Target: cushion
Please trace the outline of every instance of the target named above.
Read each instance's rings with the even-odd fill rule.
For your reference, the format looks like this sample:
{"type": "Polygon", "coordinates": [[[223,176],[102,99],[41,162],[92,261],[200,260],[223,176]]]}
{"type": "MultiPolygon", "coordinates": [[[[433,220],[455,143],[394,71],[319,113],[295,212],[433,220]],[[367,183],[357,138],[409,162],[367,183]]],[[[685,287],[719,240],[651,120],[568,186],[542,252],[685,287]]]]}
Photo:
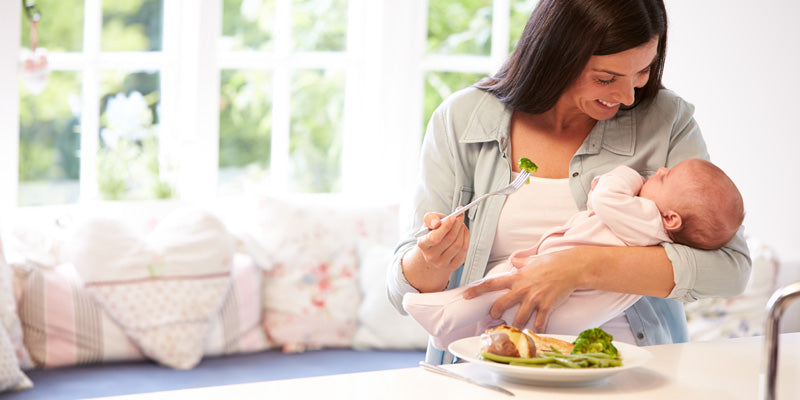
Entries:
{"type": "Polygon", "coordinates": [[[386,291],[386,273],[392,259],[394,246],[377,242],[372,240],[363,240],[358,244],[359,276],[359,284],[363,298],[358,310],[358,327],[353,340],[353,347],[359,349],[426,349],[428,341],[428,333],[409,316],[400,314],[389,302],[386,291]]]}
{"type": "Polygon", "coordinates": [[[78,224],[65,246],[67,258],[75,267],[89,295],[127,334],[147,357],[174,368],[187,369],[196,365],[203,356],[203,343],[213,317],[219,311],[228,295],[230,287],[230,268],[235,249],[234,238],[217,217],[203,209],[186,207],[173,212],[163,219],[146,235],[141,235],[121,219],[113,217],[92,217],[78,224]]]}
{"type": "Polygon", "coordinates": [[[263,197],[255,204],[251,215],[255,216],[240,234],[247,238],[241,242],[249,246],[248,253],[255,255],[257,262],[265,269],[264,292],[264,329],[270,339],[283,346],[285,351],[301,351],[309,348],[350,347],[358,325],[358,309],[361,302],[361,292],[358,280],[358,264],[356,244],[359,239],[368,238],[390,241],[397,237],[396,207],[391,205],[371,205],[348,203],[331,196],[315,195],[290,197],[263,197]]]}
{"type": "Polygon", "coordinates": [[[11,390],[18,390],[32,387],[31,382],[21,369],[21,363],[29,367],[31,362],[27,351],[24,347],[21,326],[18,316],[12,281],[13,277],[12,272],[4,257],[2,249],[2,243],[0,243],[0,392],[11,390]]]}
{"type": "Polygon", "coordinates": [[[696,341],[755,336],[764,335],[764,322],[767,316],[766,306],[769,299],[777,288],[777,277],[779,273],[780,264],[777,257],[771,247],[756,238],[746,238],[752,262],[752,272],[744,291],[741,295],[729,298],[707,298],[685,304],[690,340],[696,341]]]}
{"type": "MultiPolygon", "coordinates": [[[[32,269],[25,274],[23,296],[20,302],[20,313],[27,346],[36,365],[42,367],[55,367],[127,360],[140,360],[146,358],[138,343],[131,339],[126,331],[82,285],[73,266],[69,264],[64,264],[54,269],[40,268],[32,269]]],[[[262,313],[260,298],[261,272],[250,257],[243,254],[235,254],[230,279],[231,286],[223,303],[210,319],[201,352],[205,356],[241,353],[258,351],[271,347],[259,326],[262,313]]],[[[178,367],[189,358],[182,359],[168,355],[164,359],[178,367]]]]}
{"type": "Polygon", "coordinates": [[[0,328],[0,393],[7,391],[27,389],[32,387],[32,383],[30,380],[20,368],[14,347],[5,330],[6,329],[0,328]]]}
{"type": "Polygon", "coordinates": [[[120,281],[167,276],[199,276],[209,274],[227,273],[235,250],[235,239],[220,220],[215,215],[200,208],[188,207],[174,211],[159,221],[150,232],[144,233],[128,221],[118,216],[93,216],[75,224],[64,246],[65,260],[74,265],[83,281],[88,283],[120,281]]]}

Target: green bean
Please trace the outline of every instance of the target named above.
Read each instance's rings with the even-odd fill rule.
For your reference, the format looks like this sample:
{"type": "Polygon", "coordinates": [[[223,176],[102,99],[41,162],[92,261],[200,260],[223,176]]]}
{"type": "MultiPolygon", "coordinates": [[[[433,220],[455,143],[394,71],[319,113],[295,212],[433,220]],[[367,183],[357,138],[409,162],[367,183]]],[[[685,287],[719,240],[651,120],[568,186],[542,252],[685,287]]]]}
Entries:
{"type": "Polygon", "coordinates": [[[569,368],[580,368],[580,366],[576,363],[564,358],[556,357],[555,360],[556,363],[569,368]]]}
{"type": "Polygon", "coordinates": [[[552,364],[547,363],[539,364],[526,363],[518,362],[514,361],[516,362],[510,362],[509,365],[522,366],[533,368],[544,368],[552,364]]]}
{"type": "Polygon", "coordinates": [[[598,368],[617,367],[622,365],[622,359],[614,358],[607,354],[603,353],[567,354],[548,352],[539,353],[539,357],[526,358],[503,356],[486,352],[481,352],[480,358],[491,361],[512,365],[533,367],[556,368],[598,368]]]}
{"type": "Polygon", "coordinates": [[[557,353],[545,352],[541,352],[539,356],[549,356],[565,358],[570,359],[584,359],[588,357],[599,359],[614,359],[611,355],[604,353],[587,353],[569,354],[557,353]]]}
{"type": "Polygon", "coordinates": [[[517,357],[503,356],[487,352],[483,352],[479,355],[484,358],[492,361],[510,364],[512,362],[516,363],[525,364],[545,364],[553,362],[553,357],[543,357],[523,358],[517,357]]]}

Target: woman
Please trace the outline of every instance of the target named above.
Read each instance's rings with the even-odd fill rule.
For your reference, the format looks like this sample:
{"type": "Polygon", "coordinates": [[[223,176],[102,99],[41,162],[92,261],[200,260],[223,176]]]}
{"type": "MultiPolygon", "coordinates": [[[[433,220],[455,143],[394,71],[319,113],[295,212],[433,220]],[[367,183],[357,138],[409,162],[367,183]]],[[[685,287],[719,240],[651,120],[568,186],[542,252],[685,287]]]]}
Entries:
{"type": "MultiPolygon", "coordinates": [[[[424,237],[406,239],[399,244],[387,281],[390,299],[400,312],[403,294],[411,292],[432,292],[473,283],[513,251],[536,242],[546,229],[562,224],[576,211],[585,209],[592,178],[625,164],[645,176],[689,158],[709,158],[703,138],[693,116],[693,107],[660,84],[665,58],[667,26],[666,11],[662,0],[541,0],[534,11],[513,54],[497,74],[453,95],[439,107],[430,120],[423,147],[420,184],[416,191],[408,233],[423,224],[433,230],[424,237]],[[521,156],[529,158],[540,166],[531,183],[537,194],[535,203],[515,204],[515,196],[490,198],[457,219],[442,220],[443,216],[481,194],[501,188],[509,182],[521,156]]],[[[465,292],[467,298],[494,290],[511,289],[492,305],[491,315],[497,319],[506,309],[520,305],[514,324],[522,327],[533,315],[536,331],[546,331],[547,316],[578,287],[646,296],[602,327],[617,339],[647,345],[688,341],[682,301],[737,295],[743,290],[750,272],[750,260],[741,230],[721,250],[703,251],[677,244],[643,247],[579,247],[532,258],[513,275],[489,279],[465,292]]],[[[428,347],[429,362],[447,362],[451,359],[428,347]]]]}

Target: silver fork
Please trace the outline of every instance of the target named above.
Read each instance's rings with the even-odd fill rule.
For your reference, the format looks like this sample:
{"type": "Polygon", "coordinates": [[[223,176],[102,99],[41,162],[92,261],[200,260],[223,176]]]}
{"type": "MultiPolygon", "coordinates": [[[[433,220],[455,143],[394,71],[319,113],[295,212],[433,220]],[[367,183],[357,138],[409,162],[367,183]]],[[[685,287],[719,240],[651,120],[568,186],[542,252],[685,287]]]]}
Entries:
{"type": "MultiPolygon", "coordinates": [[[[496,195],[509,195],[513,193],[523,186],[530,176],[530,172],[526,171],[521,171],[519,175],[511,182],[506,186],[496,191],[487,193],[474,200],[465,206],[460,208],[443,218],[442,222],[448,218],[457,216],[465,212],[488,197],[496,195]]],[[[431,229],[425,226],[424,226],[414,233],[414,237],[420,237],[431,231],[431,229]]]]}

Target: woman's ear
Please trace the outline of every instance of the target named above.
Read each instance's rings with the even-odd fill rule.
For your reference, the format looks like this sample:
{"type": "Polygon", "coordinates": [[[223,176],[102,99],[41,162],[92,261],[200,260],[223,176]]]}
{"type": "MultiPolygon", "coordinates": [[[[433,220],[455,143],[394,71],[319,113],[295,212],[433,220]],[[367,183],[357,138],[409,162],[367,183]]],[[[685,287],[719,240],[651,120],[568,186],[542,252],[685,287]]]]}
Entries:
{"type": "Polygon", "coordinates": [[[682,227],[682,219],[680,215],[676,212],[672,210],[668,210],[662,214],[662,222],[665,228],[668,232],[672,232],[679,231],[682,227]]]}

